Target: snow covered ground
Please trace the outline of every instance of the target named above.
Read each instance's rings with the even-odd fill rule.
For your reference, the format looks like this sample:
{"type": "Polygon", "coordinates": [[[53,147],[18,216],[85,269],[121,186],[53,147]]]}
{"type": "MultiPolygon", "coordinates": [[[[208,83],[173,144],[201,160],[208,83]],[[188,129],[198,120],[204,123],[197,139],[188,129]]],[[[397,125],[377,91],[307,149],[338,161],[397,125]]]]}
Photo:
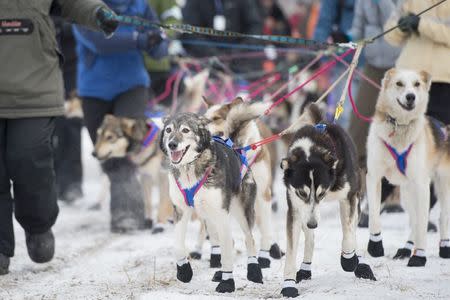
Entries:
{"type": "MultiPolygon", "coordinates": [[[[109,229],[109,215],[106,207],[101,211],[91,211],[87,209],[95,200],[100,188],[100,173],[97,162],[90,156],[92,146],[84,132],[85,198],[71,206],[61,205],[61,212],[54,230],[56,237],[56,257],[51,263],[40,265],[31,263],[26,252],[23,230],[16,223],[16,254],[11,263],[10,274],[0,277],[0,299],[211,299],[225,299],[230,298],[251,299],[280,298],[284,260],[272,262],[272,268],[264,271],[264,285],[259,285],[246,281],[246,259],[243,237],[234,223],[233,228],[236,245],[235,267],[236,293],[229,295],[219,295],[214,292],[216,284],[210,281],[215,271],[208,268],[209,246],[205,244],[203,260],[191,262],[194,272],[193,281],[187,285],[176,281],[176,269],[173,257],[173,227],[161,235],[153,235],[148,231],[125,235],[110,234],[109,229]]],[[[406,261],[395,261],[391,259],[397,248],[403,244],[407,235],[407,218],[405,214],[382,215],[383,231],[386,257],[379,259],[369,258],[365,253],[369,232],[365,229],[358,229],[359,252],[365,254],[377,278],[377,282],[356,279],[352,273],[346,273],[341,270],[339,261],[341,233],[337,203],[326,203],[322,208],[322,218],[316,233],[316,251],[313,261],[312,280],[298,284],[302,299],[393,299],[450,299],[450,261],[438,258],[438,245],[439,237],[437,233],[429,234],[428,262],[426,268],[412,269],[406,267],[406,261]]],[[[285,209],[282,182],[277,180],[276,194],[281,204],[281,210],[274,216],[276,237],[285,249],[284,224],[285,209]]],[[[192,223],[188,235],[188,246],[193,248],[199,224],[192,223]]],[[[437,221],[437,208],[432,213],[432,220],[437,221]]],[[[302,249],[300,249],[298,263],[301,262],[302,249]]]]}

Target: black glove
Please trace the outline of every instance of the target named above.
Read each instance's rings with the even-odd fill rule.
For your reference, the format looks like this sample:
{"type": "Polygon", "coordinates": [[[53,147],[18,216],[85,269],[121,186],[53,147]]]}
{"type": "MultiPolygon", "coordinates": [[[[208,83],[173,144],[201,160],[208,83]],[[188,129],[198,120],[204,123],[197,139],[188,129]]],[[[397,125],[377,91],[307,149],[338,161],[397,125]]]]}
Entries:
{"type": "Polygon", "coordinates": [[[342,31],[336,30],[331,33],[331,37],[334,43],[347,43],[351,41],[350,37],[342,31]]]}
{"type": "Polygon", "coordinates": [[[400,30],[405,33],[414,33],[412,32],[418,33],[418,28],[420,20],[420,17],[414,14],[410,13],[406,16],[404,16],[399,19],[398,24],[400,30]]]}
{"type": "Polygon", "coordinates": [[[153,31],[149,31],[142,33],[140,33],[138,37],[138,48],[145,51],[149,51],[160,43],[165,39],[165,33],[160,30],[151,30],[153,31]]]}
{"type": "Polygon", "coordinates": [[[97,22],[101,29],[108,38],[111,37],[119,25],[119,23],[116,18],[116,14],[111,10],[102,7],[97,10],[96,14],[96,18],[97,22]]]}

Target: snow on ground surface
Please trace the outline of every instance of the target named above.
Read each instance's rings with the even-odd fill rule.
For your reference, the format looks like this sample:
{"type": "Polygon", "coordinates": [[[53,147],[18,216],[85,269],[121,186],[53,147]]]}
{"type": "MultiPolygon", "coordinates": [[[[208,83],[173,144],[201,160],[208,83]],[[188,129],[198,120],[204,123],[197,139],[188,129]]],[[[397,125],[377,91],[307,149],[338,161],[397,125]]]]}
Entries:
{"type": "MultiPolygon", "coordinates": [[[[152,235],[148,230],[127,235],[110,234],[109,229],[109,218],[107,206],[100,211],[91,211],[87,208],[94,203],[100,189],[101,175],[97,163],[90,155],[92,147],[84,131],[85,198],[70,206],[61,205],[61,212],[54,230],[56,237],[56,255],[52,262],[40,265],[31,263],[26,252],[23,230],[16,224],[16,256],[11,260],[10,274],[0,277],[0,299],[226,299],[231,298],[250,299],[280,298],[284,260],[272,262],[271,270],[263,270],[264,285],[249,283],[246,279],[246,259],[243,237],[234,223],[232,227],[236,244],[235,269],[236,293],[228,295],[220,295],[214,292],[216,283],[210,282],[215,270],[209,269],[209,246],[205,243],[203,260],[191,262],[194,272],[192,283],[184,284],[176,281],[176,269],[173,256],[173,227],[160,235],[152,235]]],[[[367,257],[365,250],[368,240],[368,230],[358,229],[359,252],[365,254],[378,280],[374,282],[356,279],[353,274],[342,272],[339,261],[341,233],[337,203],[324,203],[322,207],[322,218],[316,233],[316,244],[312,270],[312,280],[298,284],[301,299],[381,299],[450,299],[450,261],[438,258],[438,245],[439,237],[437,233],[429,234],[428,262],[425,268],[412,269],[406,267],[406,261],[395,261],[391,259],[398,247],[403,245],[407,236],[407,216],[403,214],[382,215],[385,251],[388,257],[377,259],[367,257]]],[[[285,208],[282,184],[278,177],[275,190],[282,209],[274,215],[275,235],[284,250],[285,246],[284,228],[285,208]]],[[[199,224],[194,222],[190,225],[187,240],[188,246],[193,249],[199,224]]],[[[438,209],[432,211],[432,220],[437,221],[438,209]]],[[[299,249],[298,265],[304,253],[299,249]]]]}

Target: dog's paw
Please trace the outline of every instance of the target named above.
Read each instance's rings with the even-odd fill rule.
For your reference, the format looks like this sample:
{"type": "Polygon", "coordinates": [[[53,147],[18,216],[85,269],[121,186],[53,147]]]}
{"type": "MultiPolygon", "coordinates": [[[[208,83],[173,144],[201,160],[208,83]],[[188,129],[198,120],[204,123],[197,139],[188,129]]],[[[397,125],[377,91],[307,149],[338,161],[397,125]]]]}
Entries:
{"type": "Polygon", "coordinates": [[[283,255],[284,257],[284,252],[282,252],[278,244],[276,243],[275,243],[271,245],[269,252],[271,257],[275,259],[281,259],[283,255]]]}
{"type": "Polygon", "coordinates": [[[190,282],[193,276],[193,272],[191,266],[189,262],[187,262],[181,265],[181,266],[177,264],[177,279],[181,281],[182,282],[186,283],[190,282]]]}
{"type": "Polygon", "coordinates": [[[211,254],[210,259],[210,268],[220,268],[222,267],[221,260],[221,254],[211,254]]]}
{"type": "Polygon", "coordinates": [[[368,214],[367,214],[363,212],[362,212],[360,216],[359,222],[358,223],[358,227],[361,228],[368,228],[369,222],[369,218],[368,214]]]}
{"type": "Polygon", "coordinates": [[[438,230],[437,226],[433,223],[434,222],[429,221],[427,227],[427,232],[437,232],[438,230]]]}
{"type": "Polygon", "coordinates": [[[411,257],[411,250],[406,248],[399,248],[393,258],[394,259],[403,259],[411,257]]]}
{"type": "Polygon", "coordinates": [[[201,258],[201,253],[197,251],[191,251],[189,255],[191,259],[198,260],[202,259],[201,258]]]}
{"type": "Polygon", "coordinates": [[[373,257],[380,257],[384,256],[384,249],[383,245],[382,240],[376,241],[369,240],[368,247],[367,249],[369,254],[373,257]]]}
{"type": "Polygon", "coordinates": [[[220,281],[220,282],[216,288],[216,292],[221,293],[230,293],[235,291],[235,283],[233,278],[225,280],[220,281]]]}
{"type": "Polygon", "coordinates": [[[215,282],[221,282],[222,280],[222,271],[216,271],[214,275],[213,276],[212,281],[215,282]]]}
{"type": "Polygon", "coordinates": [[[414,254],[410,258],[407,265],[409,267],[424,267],[426,263],[426,259],[427,260],[425,256],[418,256],[414,254]]]}
{"type": "Polygon", "coordinates": [[[261,268],[257,261],[255,257],[249,257],[249,261],[247,267],[247,279],[255,283],[263,283],[263,278],[261,268]]]}
{"type": "Polygon", "coordinates": [[[302,281],[303,280],[310,280],[312,278],[312,274],[310,270],[305,270],[299,269],[299,270],[296,275],[296,283],[298,283],[302,281]]]}
{"type": "Polygon", "coordinates": [[[153,220],[151,219],[145,219],[144,221],[143,228],[146,229],[152,229],[153,227],[153,220]]]}
{"type": "Polygon", "coordinates": [[[258,257],[258,262],[260,266],[262,269],[266,268],[270,268],[271,262],[269,258],[262,257],[258,257]]]}
{"type": "Polygon", "coordinates": [[[161,224],[156,224],[152,231],[152,233],[153,235],[163,233],[165,229],[164,228],[161,224]]]}
{"type": "Polygon", "coordinates": [[[354,252],[350,254],[342,254],[341,257],[341,265],[342,269],[346,272],[354,272],[357,267],[358,263],[358,256],[354,252]]]}
{"type": "Polygon", "coordinates": [[[295,281],[293,280],[285,280],[283,284],[283,289],[282,287],[281,293],[283,297],[291,298],[295,298],[299,296],[298,290],[295,286],[295,281]]]}
{"type": "Polygon", "coordinates": [[[368,279],[374,281],[376,281],[376,279],[371,268],[368,264],[364,263],[358,263],[356,270],[355,269],[354,273],[357,278],[366,279],[368,279]]]}

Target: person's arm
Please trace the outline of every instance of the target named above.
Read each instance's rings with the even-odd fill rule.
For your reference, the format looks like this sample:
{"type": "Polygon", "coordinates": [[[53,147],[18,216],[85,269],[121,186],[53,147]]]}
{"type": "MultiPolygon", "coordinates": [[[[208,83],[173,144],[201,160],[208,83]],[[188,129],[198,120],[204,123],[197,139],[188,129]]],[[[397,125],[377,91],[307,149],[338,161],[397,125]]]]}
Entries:
{"type": "MultiPolygon", "coordinates": [[[[166,38],[165,40],[165,35],[158,27],[151,31],[156,35],[160,35],[162,39],[146,48],[147,53],[154,58],[159,59],[164,57],[168,55],[168,42],[166,38]]],[[[148,6],[144,17],[148,20],[150,21],[159,23],[159,20],[157,16],[150,6],[148,6]]],[[[148,35],[147,36],[147,38],[151,38],[148,34],[149,33],[143,33],[148,35]]],[[[149,44],[148,41],[147,44],[149,44]]]]}
{"type": "Polygon", "coordinates": [[[329,37],[331,33],[333,25],[336,19],[337,15],[337,0],[322,0],[321,3],[319,18],[314,34],[314,40],[325,42],[329,37]]]}
{"type": "Polygon", "coordinates": [[[450,48],[450,23],[446,23],[440,22],[435,19],[430,18],[426,17],[421,17],[418,28],[419,34],[424,36],[432,40],[437,43],[445,45],[450,48]]]}
{"type": "Polygon", "coordinates": [[[250,34],[261,34],[263,26],[262,21],[262,17],[259,9],[257,5],[255,0],[239,0],[244,2],[242,2],[242,9],[240,10],[241,16],[245,30],[244,34],[245,33],[250,34]]]}
{"type": "MultiPolygon", "coordinates": [[[[384,30],[387,30],[397,25],[399,20],[401,16],[405,15],[405,13],[408,9],[408,1],[400,1],[400,2],[387,21],[384,26],[384,30]]],[[[390,44],[394,46],[401,46],[405,43],[409,36],[409,34],[403,32],[398,28],[383,36],[385,40],[390,44]]]]}
{"type": "Polygon", "coordinates": [[[127,51],[130,50],[138,49],[138,41],[139,33],[135,32],[116,32],[114,36],[108,39],[101,33],[93,31],[78,25],[74,25],[74,36],[76,37],[77,41],[81,43],[90,50],[95,53],[100,54],[107,54],[127,51]]]}
{"type": "Polygon", "coordinates": [[[95,30],[101,30],[101,28],[97,21],[96,14],[98,9],[102,8],[110,10],[102,1],[98,0],[56,0],[60,7],[61,11],[61,15],[65,20],[85,26],[95,30]]]}
{"type": "Polygon", "coordinates": [[[351,40],[356,41],[360,40],[364,38],[364,28],[366,24],[366,19],[364,13],[364,0],[356,0],[355,5],[355,11],[353,20],[352,27],[350,30],[349,35],[351,38],[351,40]]]}

